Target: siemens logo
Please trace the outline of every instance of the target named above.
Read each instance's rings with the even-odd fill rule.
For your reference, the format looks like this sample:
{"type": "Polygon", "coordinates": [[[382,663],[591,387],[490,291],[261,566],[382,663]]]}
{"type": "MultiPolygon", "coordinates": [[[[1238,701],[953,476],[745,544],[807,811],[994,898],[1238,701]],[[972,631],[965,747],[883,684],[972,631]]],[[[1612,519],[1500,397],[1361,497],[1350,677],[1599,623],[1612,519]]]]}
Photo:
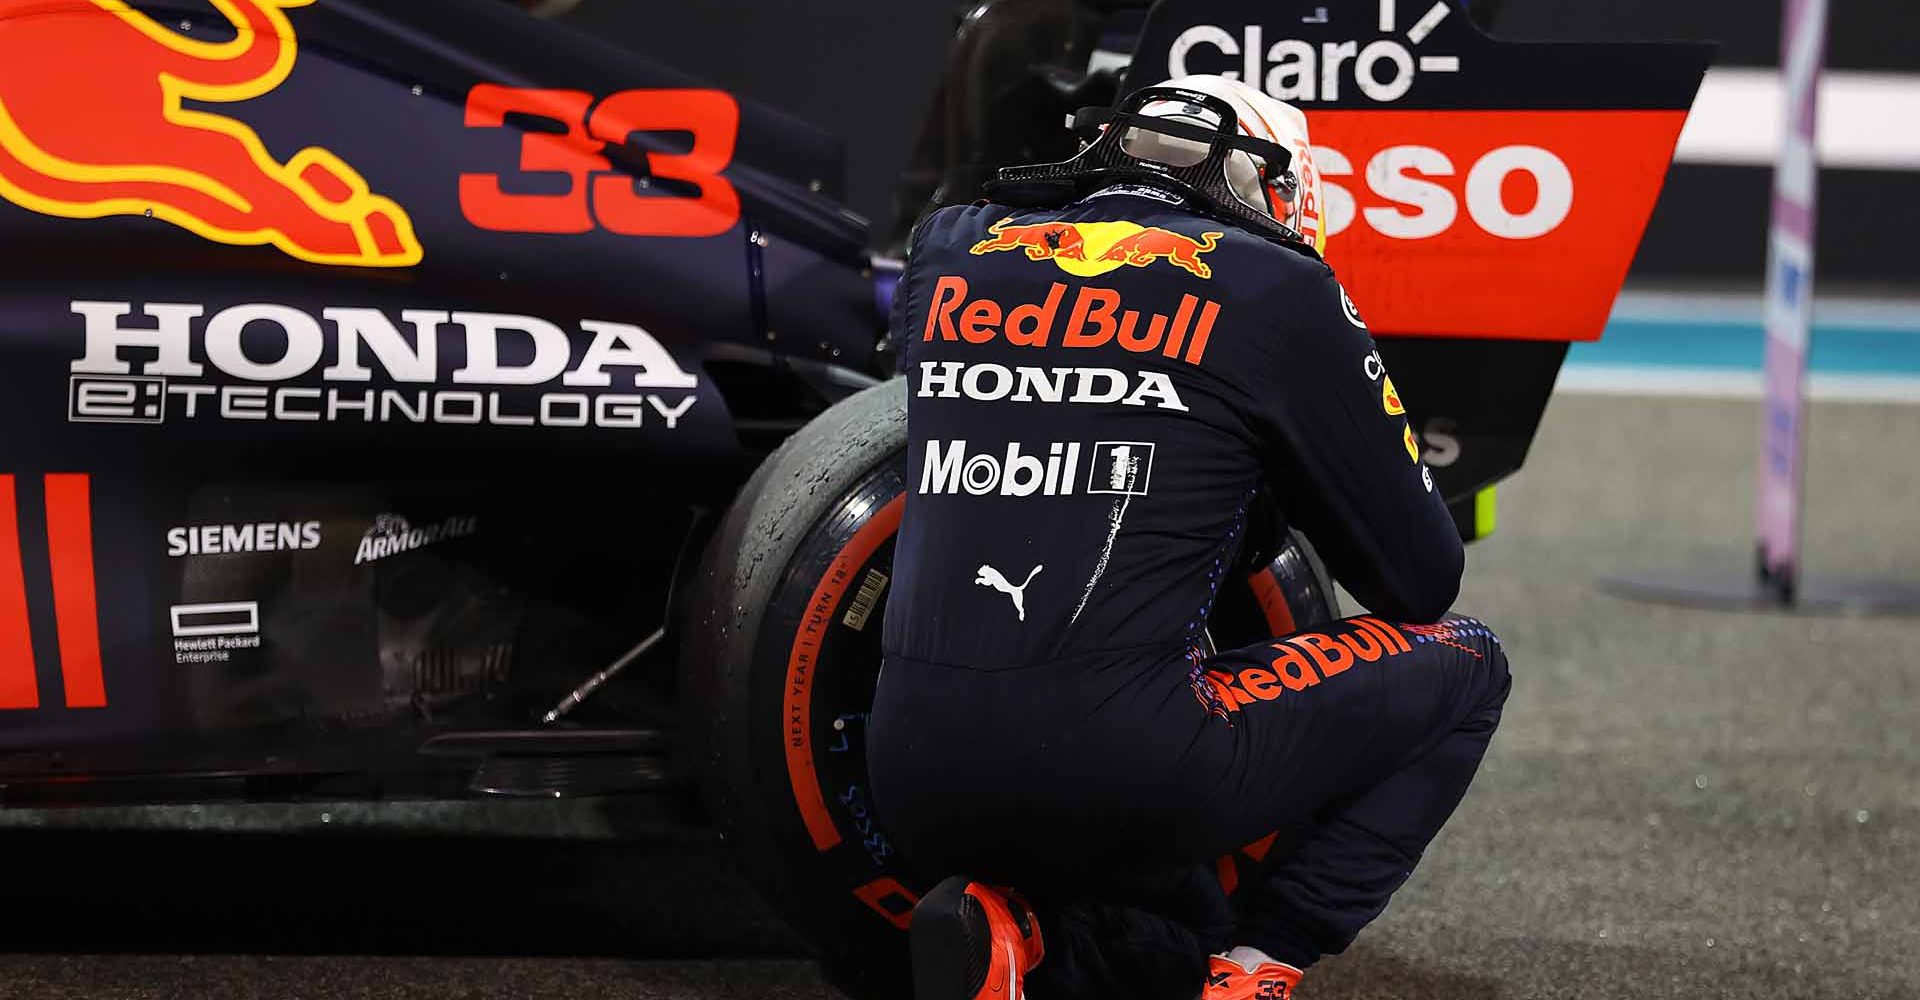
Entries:
{"type": "Polygon", "coordinates": [[[317,521],[299,522],[271,522],[173,527],[166,534],[168,556],[173,557],[279,551],[313,550],[319,546],[321,539],[321,524],[317,521]]]}

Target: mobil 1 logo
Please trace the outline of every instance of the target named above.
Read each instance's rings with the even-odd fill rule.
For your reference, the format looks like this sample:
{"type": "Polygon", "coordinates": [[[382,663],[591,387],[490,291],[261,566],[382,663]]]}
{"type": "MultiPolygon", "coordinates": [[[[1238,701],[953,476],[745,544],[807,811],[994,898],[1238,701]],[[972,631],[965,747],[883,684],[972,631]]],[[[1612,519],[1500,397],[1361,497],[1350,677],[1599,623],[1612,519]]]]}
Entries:
{"type": "Polygon", "coordinates": [[[1145,495],[1148,491],[1155,445],[1147,442],[1097,442],[1094,447],[1087,492],[1094,494],[1133,495],[1145,495]]]}
{"type": "Polygon", "coordinates": [[[972,450],[966,440],[929,440],[925,447],[917,492],[923,495],[954,495],[1023,497],[1098,494],[1133,496],[1149,493],[1155,444],[1135,441],[1060,442],[1032,445],[1011,442],[1001,448],[972,450]]]}

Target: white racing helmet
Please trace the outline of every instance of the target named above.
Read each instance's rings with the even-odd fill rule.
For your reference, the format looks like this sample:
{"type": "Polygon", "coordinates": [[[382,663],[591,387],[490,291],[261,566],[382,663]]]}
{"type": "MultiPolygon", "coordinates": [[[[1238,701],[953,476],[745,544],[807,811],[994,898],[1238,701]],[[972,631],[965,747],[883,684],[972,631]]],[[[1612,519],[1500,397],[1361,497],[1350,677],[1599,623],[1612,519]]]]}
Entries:
{"type": "MultiPolygon", "coordinates": [[[[1299,234],[1303,242],[1324,254],[1326,235],[1321,216],[1321,179],[1314,166],[1305,114],[1241,81],[1214,75],[1192,75],[1168,80],[1157,87],[1201,92],[1223,100],[1235,112],[1239,133],[1271,142],[1292,153],[1290,163],[1272,165],[1256,153],[1235,149],[1224,160],[1228,188],[1239,201],[1299,234]]],[[[1210,151],[1206,143],[1136,128],[1121,136],[1121,149],[1131,156],[1176,167],[1198,164],[1210,151]]],[[[1140,115],[1209,128],[1220,127],[1219,115],[1208,106],[1172,98],[1149,101],[1139,108],[1140,115]]]]}
{"type": "Polygon", "coordinates": [[[1184,194],[1200,212],[1317,255],[1324,248],[1325,234],[1320,215],[1320,180],[1312,164],[1304,114],[1241,83],[1214,76],[1191,76],[1132,91],[1112,107],[1081,107],[1069,120],[1069,127],[1083,140],[1084,146],[1069,160],[1001,168],[984,190],[992,199],[1015,206],[1054,207],[1116,185],[1147,184],[1184,194]]]}

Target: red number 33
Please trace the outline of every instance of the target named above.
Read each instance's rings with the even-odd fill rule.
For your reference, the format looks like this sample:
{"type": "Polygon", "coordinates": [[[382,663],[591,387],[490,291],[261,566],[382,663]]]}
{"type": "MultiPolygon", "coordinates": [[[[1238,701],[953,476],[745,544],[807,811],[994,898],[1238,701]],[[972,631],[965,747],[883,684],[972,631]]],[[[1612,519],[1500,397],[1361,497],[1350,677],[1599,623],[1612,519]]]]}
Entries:
{"type": "Polygon", "coordinates": [[[567,176],[567,190],[556,194],[513,194],[502,190],[498,174],[469,173],[460,176],[459,191],[462,214],[476,227],[496,231],[536,233],[584,233],[598,228],[628,236],[708,237],[728,231],[739,220],[739,194],[721,173],[733,156],[740,114],[736,101],[726,92],[703,89],[644,89],[619,92],[594,105],[593,95],[580,91],[513,88],[481,83],[469,93],[464,124],[476,128],[503,128],[508,113],[522,113],[564,125],[565,133],[529,132],[521,136],[521,172],[567,176]],[[693,141],[686,153],[646,153],[650,177],[693,185],[700,192],[694,197],[637,193],[634,178],[614,171],[603,151],[607,144],[622,145],[636,132],[690,132],[693,141]]]}

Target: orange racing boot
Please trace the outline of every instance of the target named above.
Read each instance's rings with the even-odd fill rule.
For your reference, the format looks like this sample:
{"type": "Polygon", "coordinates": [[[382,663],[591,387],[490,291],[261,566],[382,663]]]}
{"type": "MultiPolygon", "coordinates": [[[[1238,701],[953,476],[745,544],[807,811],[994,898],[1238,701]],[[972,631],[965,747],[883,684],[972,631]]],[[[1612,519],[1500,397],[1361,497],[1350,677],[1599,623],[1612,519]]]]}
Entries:
{"type": "Polygon", "coordinates": [[[1211,955],[1207,980],[1200,1000],[1289,1000],[1303,975],[1302,970],[1274,960],[1257,961],[1251,968],[1229,955],[1211,955]]]}
{"type": "Polygon", "coordinates": [[[1044,953],[1039,926],[1030,906],[1008,892],[957,876],[945,879],[917,904],[911,916],[910,943],[916,1000],[1023,1000],[1023,977],[1037,965],[1044,953]]]}

